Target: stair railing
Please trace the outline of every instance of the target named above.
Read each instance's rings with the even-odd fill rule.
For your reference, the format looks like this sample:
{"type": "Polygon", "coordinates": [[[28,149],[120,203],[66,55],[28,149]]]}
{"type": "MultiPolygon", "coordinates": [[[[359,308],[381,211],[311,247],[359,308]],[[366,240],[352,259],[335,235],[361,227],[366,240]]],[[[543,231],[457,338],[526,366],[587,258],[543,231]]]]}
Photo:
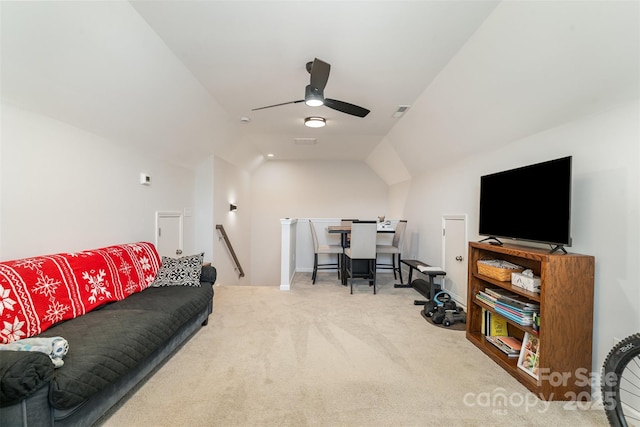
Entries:
{"type": "Polygon", "coordinates": [[[221,236],[218,238],[224,240],[228,250],[233,260],[235,265],[235,269],[238,273],[240,278],[245,276],[244,272],[234,250],[229,238],[222,224],[217,224],[216,229],[220,231],[221,236]]]}

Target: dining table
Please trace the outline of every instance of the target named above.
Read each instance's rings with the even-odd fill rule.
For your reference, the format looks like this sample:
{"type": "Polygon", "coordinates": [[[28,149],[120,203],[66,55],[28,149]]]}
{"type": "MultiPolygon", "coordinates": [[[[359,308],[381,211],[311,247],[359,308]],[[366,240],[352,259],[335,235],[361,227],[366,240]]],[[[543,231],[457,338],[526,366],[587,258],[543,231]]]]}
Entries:
{"type": "MultiPolygon", "coordinates": [[[[337,225],[333,226],[327,226],[327,232],[331,234],[341,234],[341,245],[343,249],[340,265],[341,281],[343,286],[347,286],[347,282],[345,272],[345,255],[344,251],[347,246],[348,248],[348,236],[351,231],[351,225],[337,225]]],[[[377,228],[377,233],[394,233],[395,229],[391,225],[387,223],[378,223],[377,228]]]]}

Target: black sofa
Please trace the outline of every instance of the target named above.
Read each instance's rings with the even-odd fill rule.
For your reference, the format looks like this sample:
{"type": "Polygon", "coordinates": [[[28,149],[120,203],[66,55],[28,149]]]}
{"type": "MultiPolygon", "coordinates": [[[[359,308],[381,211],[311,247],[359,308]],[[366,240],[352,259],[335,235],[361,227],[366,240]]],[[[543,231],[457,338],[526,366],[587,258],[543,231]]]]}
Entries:
{"type": "Polygon", "coordinates": [[[60,323],[38,335],[42,337],[64,337],[70,345],[62,367],[55,369],[48,355],[36,352],[0,351],[0,427],[17,426],[29,427],[54,426],[90,426],[100,419],[107,411],[165,361],[202,326],[207,324],[209,315],[213,310],[213,285],[216,279],[216,269],[211,266],[202,266],[201,287],[180,286],[152,287],[119,301],[110,303],[79,317],[60,323]]]}

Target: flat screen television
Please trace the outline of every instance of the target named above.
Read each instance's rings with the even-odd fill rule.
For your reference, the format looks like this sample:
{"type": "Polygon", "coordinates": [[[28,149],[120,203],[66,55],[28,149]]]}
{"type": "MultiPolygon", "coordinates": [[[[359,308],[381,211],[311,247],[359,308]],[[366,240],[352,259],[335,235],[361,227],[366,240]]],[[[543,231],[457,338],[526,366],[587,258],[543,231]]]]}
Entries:
{"type": "Polygon", "coordinates": [[[479,235],[495,239],[499,243],[498,237],[544,243],[556,245],[556,249],[571,245],[571,218],[572,156],[552,160],[482,176],[480,190],[479,235]]]}

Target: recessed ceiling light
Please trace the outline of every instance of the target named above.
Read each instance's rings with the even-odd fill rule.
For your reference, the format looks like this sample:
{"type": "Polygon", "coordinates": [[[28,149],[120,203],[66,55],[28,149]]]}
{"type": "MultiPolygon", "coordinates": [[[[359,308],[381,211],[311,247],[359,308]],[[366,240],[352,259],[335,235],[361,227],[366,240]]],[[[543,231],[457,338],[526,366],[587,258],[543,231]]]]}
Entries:
{"type": "Polygon", "coordinates": [[[269,158],[273,158],[274,156],[274,154],[272,153],[268,153],[267,156],[269,158]]]}
{"type": "Polygon", "coordinates": [[[306,117],[304,121],[305,126],[313,128],[320,128],[325,126],[326,125],[326,121],[324,118],[320,117],[306,117]]]}

